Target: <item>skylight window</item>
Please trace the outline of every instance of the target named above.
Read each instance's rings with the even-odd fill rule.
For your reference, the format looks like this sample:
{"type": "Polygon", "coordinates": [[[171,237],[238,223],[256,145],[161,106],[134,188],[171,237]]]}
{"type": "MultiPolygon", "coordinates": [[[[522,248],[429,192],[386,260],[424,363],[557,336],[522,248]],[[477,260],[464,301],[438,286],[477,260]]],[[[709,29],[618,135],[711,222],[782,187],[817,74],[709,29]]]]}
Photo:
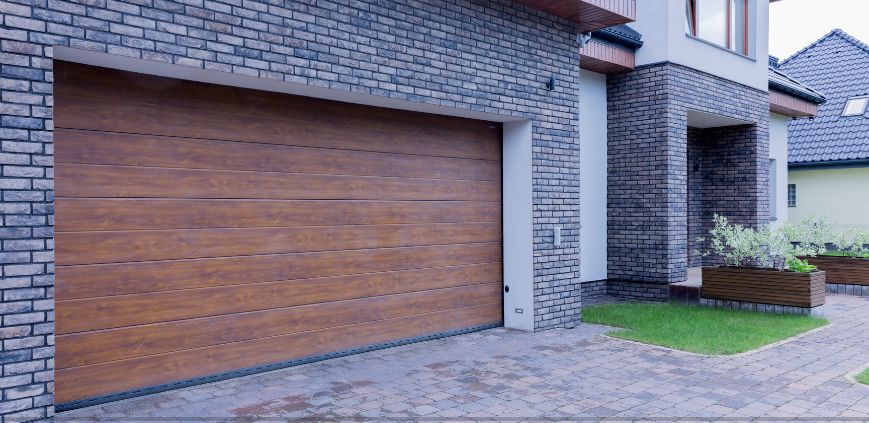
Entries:
{"type": "Polygon", "coordinates": [[[857,97],[853,98],[849,98],[846,103],[845,107],[842,113],[842,116],[855,116],[862,115],[866,112],[867,106],[869,103],[869,97],[857,97]]]}

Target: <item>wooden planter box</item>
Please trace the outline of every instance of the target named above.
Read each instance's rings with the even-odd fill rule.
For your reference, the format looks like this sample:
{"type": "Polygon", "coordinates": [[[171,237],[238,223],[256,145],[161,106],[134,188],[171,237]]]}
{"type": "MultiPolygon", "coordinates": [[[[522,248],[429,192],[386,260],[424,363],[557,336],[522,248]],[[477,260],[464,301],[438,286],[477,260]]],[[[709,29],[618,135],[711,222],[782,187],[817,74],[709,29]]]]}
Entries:
{"type": "Polygon", "coordinates": [[[702,272],[702,297],[714,299],[810,308],[825,304],[825,272],[821,271],[806,273],[761,269],[718,267],[703,267],[702,272]]]}
{"type": "Polygon", "coordinates": [[[869,259],[865,258],[858,258],[827,256],[807,257],[810,264],[817,266],[821,270],[826,272],[826,277],[827,283],[835,284],[856,285],[865,285],[869,286],[869,259]]]}

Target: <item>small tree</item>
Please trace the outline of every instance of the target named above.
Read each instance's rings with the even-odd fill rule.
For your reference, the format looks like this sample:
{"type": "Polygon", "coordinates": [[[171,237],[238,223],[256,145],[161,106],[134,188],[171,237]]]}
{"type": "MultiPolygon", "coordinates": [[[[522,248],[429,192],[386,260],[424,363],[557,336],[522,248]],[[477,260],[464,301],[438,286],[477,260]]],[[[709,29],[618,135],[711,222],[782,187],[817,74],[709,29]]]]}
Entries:
{"type": "MultiPolygon", "coordinates": [[[[714,226],[710,232],[711,236],[710,245],[712,252],[721,258],[726,266],[741,267],[750,267],[760,259],[761,253],[756,237],[756,233],[752,228],[748,228],[738,224],[730,224],[727,218],[721,215],[715,214],[713,218],[714,226]]],[[[705,255],[709,255],[708,251],[705,255]]]]}
{"type": "Polygon", "coordinates": [[[869,231],[857,229],[858,230],[849,230],[841,229],[832,232],[831,242],[837,251],[849,257],[864,257],[869,255],[869,248],[866,247],[869,242],[869,231]]]}
{"type": "Polygon", "coordinates": [[[710,231],[711,237],[710,244],[711,252],[721,257],[726,266],[741,267],[756,267],[805,272],[813,271],[817,268],[796,257],[804,253],[813,253],[817,248],[813,237],[824,238],[821,234],[810,228],[801,228],[794,226],[787,229],[773,229],[766,225],[759,229],[755,229],[736,224],[731,224],[725,216],[714,214],[714,228],[710,231]],[[793,237],[802,237],[808,240],[805,246],[798,242],[792,242],[793,237]]]}
{"type": "Polygon", "coordinates": [[[830,242],[831,236],[830,226],[826,218],[817,216],[812,214],[801,220],[795,223],[791,222],[786,222],[782,227],[782,231],[790,242],[794,245],[796,255],[801,256],[816,256],[822,254],[827,251],[826,244],[830,242]]]}

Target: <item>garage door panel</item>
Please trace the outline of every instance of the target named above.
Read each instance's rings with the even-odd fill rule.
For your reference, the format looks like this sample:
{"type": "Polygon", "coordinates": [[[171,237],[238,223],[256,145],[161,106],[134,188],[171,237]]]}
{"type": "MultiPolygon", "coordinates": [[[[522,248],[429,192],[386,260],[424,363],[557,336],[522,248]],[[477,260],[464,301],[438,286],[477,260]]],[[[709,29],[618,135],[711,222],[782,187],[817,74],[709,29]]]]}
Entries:
{"type": "Polygon", "coordinates": [[[343,301],[318,303],[308,305],[177,321],[66,335],[60,335],[61,360],[56,363],[58,367],[65,368],[157,354],[232,342],[236,342],[360,323],[488,304],[499,295],[501,288],[500,282],[394,295],[379,296],[343,301]],[[178,337],[177,333],[184,333],[184,337],[178,337]]]}
{"type": "Polygon", "coordinates": [[[207,259],[192,259],[163,262],[144,262],[117,264],[58,266],[56,270],[57,279],[63,282],[56,285],[56,297],[60,300],[214,286],[332,276],[482,263],[492,263],[501,261],[500,242],[447,246],[405,247],[401,248],[253,256],[207,259]]]}
{"type": "Polygon", "coordinates": [[[258,171],[269,172],[421,178],[496,181],[500,179],[500,163],[496,161],[343,150],[199,139],[60,129],[55,134],[66,141],[56,147],[58,158],[64,163],[121,165],[128,166],[258,171]]]}
{"type": "Polygon", "coordinates": [[[501,240],[501,227],[499,223],[449,223],[441,224],[329,226],[285,228],[254,228],[218,229],[75,232],[60,232],[55,235],[57,248],[63,249],[64,254],[57,258],[57,265],[68,265],[185,259],[343,250],[495,242],[501,240]]]}
{"type": "Polygon", "coordinates": [[[443,131],[450,131],[449,127],[432,126],[424,131],[412,132],[347,125],[341,115],[335,116],[333,121],[315,125],[286,113],[277,117],[258,116],[254,118],[243,119],[236,113],[126,102],[123,98],[111,100],[76,97],[58,101],[57,107],[66,113],[56,113],[55,120],[58,128],[154,135],[258,143],[271,143],[275,144],[444,157],[455,157],[469,159],[500,160],[500,149],[489,142],[476,140],[476,136],[449,136],[443,131]],[[359,143],[358,139],[365,139],[366,143],[359,143]],[[348,139],[348,134],[354,134],[353,138],[348,139]]]}
{"type": "Polygon", "coordinates": [[[132,167],[100,165],[59,163],[55,165],[56,177],[56,194],[61,197],[160,198],[283,199],[348,199],[371,200],[405,200],[428,201],[433,200],[500,201],[500,184],[495,181],[477,181],[325,175],[293,174],[280,173],[132,167]]]}
{"type": "Polygon", "coordinates": [[[110,71],[60,62],[56,64],[55,118],[56,262],[57,398],[63,402],[346,349],[457,329],[502,322],[500,125],[490,123],[382,109],[110,71]]]}
{"type": "MultiPolygon", "coordinates": [[[[120,101],[121,105],[130,104],[146,109],[150,106],[176,113],[187,111],[206,112],[205,115],[228,114],[233,121],[241,118],[247,121],[269,119],[284,122],[286,127],[297,130],[301,127],[339,125],[356,128],[361,132],[367,128],[390,133],[416,143],[411,145],[413,154],[425,144],[441,147],[450,146],[447,140],[461,138],[465,145],[454,147],[479,149],[488,152],[491,159],[498,160],[500,155],[499,145],[490,141],[500,137],[500,129],[488,122],[344,103],[308,98],[303,102],[287,102],[287,95],[234,87],[213,85],[76,65],[64,64],[55,68],[55,98],[64,108],[81,99],[114,105],[120,101]],[[165,96],[167,91],[178,95],[165,96]]],[[[95,110],[112,108],[104,106],[90,109],[95,110]]],[[[73,126],[57,124],[58,127],[76,128],[73,126]]],[[[61,119],[69,117],[70,113],[62,113],[61,119]]],[[[393,151],[387,143],[386,151],[393,151]]],[[[442,148],[434,151],[450,151],[442,148]]],[[[84,119],[92,115],[83,114],[84,119]]],[[[359,146],[352,143],[353,149],[359,146]]]]}
{"type": "Polygon", "coordinates": [[[170,199],[58,198],[55,202],[56,213],[64,217],[56,222],[57,232],[90,231],[113,231],[147,229],[177,229],[318,226],[339,224],[346,225],[368,225],[476,222],[501,222],[501,204],[497,202],[453,201],[403,201],[283,200],[227,200],[211,199],[177,200],[170,199]]]}
{"type": "Polygon", "coordinates": [[[63,334],[178,320],[293,306],[415,292],[491,283],[500,283],[502,276],[501,262],[351,275],[212,287],[59,301],[56,318],[56,333],[63,334]]]}
{"type": "Polygon", "coordinates": [[[502,307],[500,303],[491,304],[381,321],[364,323],[301,333],[213,346],[112,362],[55,370],[56,401],[60,403],[110,392],[123,391],[162,383],[169,379],[184,379],[210,375],[224,371],[228,368],[244,368],[277,362],[290,357],[303,357],[428,334],[434,334],[501,321],[502,307]],[[79,383],[87,379],[87,384],[79,383]]]}

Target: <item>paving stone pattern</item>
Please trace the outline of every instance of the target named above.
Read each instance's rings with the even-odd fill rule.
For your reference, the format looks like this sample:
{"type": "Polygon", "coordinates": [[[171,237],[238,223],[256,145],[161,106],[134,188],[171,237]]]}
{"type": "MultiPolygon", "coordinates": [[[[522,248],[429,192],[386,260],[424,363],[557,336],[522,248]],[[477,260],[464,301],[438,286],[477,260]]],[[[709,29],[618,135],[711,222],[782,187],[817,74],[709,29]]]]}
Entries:
{"type": "Polygon", "coordinates": [[[840,284],[836,284],[826,283],[826,291],[829,293],[835,293],[852,295],[856,295],[860,296],[869,297],[869,285],[860,285],[840,284]]]}
{"type": "Polygon", "coordinates": [[[844,377],[869,361],[869,298],[833,295],[828,299],[827,310],[832,326],[767,350],[735,357],[694,355],[601,336],[611,328],[592,325],[534,333],[497,329],[369,353],[139,398],[60,414],[57,420],[115,418],[163,418],[169,421],[206,415],[222,421],[238,418],[319,418],[396,419],[464,420],[485,419],[512,421],[551,419],[592,421],[600,418],[623,417],[627,420],[643,417],[670,418],[695,417],[694,421],[729,420],[747,421],[750,416],[781,420],[813,418],[817,421],[869,421],[869,386],[852,384],[844,377]]]}

